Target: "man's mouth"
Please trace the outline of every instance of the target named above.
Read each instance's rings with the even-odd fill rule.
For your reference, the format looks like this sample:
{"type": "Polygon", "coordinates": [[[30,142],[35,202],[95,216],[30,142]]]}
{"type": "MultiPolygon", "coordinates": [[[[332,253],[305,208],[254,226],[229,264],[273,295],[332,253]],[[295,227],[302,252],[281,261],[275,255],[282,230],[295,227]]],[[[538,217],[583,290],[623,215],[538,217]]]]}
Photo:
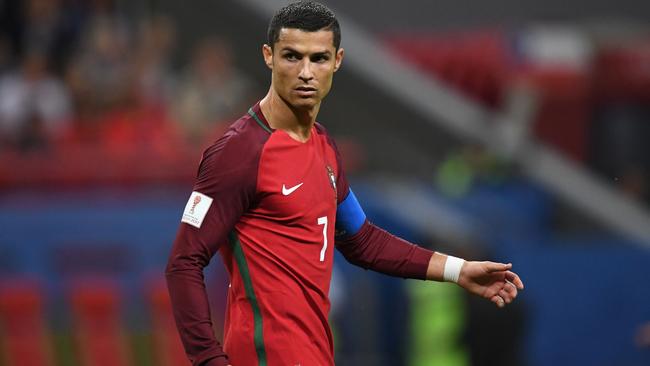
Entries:
{"type": "Polygon", "coordinates": [[[311,92],[316,91],[316,88],[308,86],[300,86],[295,89],[299,91],[311,92]]]}
{"type": "Polygon", "coordinates": [[[308,86],[300,86],[295,88],[295,90],[298,96],[305,98],[311,98],[316,96],[316,88],[308,86]]]}

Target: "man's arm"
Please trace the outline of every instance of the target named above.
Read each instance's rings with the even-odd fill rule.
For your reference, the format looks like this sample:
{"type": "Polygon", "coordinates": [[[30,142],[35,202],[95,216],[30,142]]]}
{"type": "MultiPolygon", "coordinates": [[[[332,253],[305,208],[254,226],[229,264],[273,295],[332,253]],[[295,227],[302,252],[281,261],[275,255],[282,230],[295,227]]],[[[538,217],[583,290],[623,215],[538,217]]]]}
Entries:
{"type": "Polygon", "coordinates": [[[354,235],[343,237],[338,237],[336,241],[336,247],[343,255],[347,261],[358,266],[393,276],[407,278],[426,279],[427,271],[433,252],[413,244],[393,235],[366,220],[354,235]]]}
{"type": "Polygon", "coordinates": [[[353,193],[350,189],[347,197],[339,205],[337,212],[337,247],[348,261],[364,268],[399,277],[455,282],[468,291],[491,301],[500,307],[513,301],[517,294],[517,289],[523,289],[523,283],[516,274],[510,271],[512,265],[499,263],[467,261],[419,247],[393,235],[377,227],[368,221],[353,193]]]}
{"type": "Polygon", "coordinates": [[[465,261],[419,247],[393,235],[377,227],[368,221],[364,212],[349,185],[343,169],[341,157],[334,141],[330,137],[330,142],[335,151],[338,165],[337,188],[336,247],[350,263],[369,269],[397,277],[456,282],[469,292],[488,299],[501,307],[515,299],[518,289],[523,289],[523,283],[516,274],[510,271],[512,264],[465,261]]]}
{"type": "Polygon", "coordinates": [[[176,238],[167,264],[166,273],[167,283],[177,327],[187,355],[194,366],[228,366],[228,358],[214,335],[210,310],[205,288],[203,270],[223,244],[227,241],[227,236],[254,198],[256,181],[257,164],[259,156],[254,154],[253,144],[242,141],[240,136],[227,134],[205,151],[192,194],[186,206],[176,238]]]}
{"type": "Polygon", "coordinates": [[[201,247],[197,240],[193,239],[194,235],[188,232],[192,229],[182,225],[178,232],[172,252],[169,258],[166,270],[166,278],[177,327],[187,355],[193,365],[220,366],[228,365],[227,356],[214,335],[210,313],[210,309],[204,283],[203,269],[208,263],[212,255],[212,251],[201,247]]]}
{"type": "Polygon", "coordinates": [[[393,276],[407,278],[426,279],[427,271],[433,252],[408,242],[387,232],[368,221],[352,190],[347,187],[347,194],[337,207],[336,230],[336,247],[350,263],[393,276]]]}

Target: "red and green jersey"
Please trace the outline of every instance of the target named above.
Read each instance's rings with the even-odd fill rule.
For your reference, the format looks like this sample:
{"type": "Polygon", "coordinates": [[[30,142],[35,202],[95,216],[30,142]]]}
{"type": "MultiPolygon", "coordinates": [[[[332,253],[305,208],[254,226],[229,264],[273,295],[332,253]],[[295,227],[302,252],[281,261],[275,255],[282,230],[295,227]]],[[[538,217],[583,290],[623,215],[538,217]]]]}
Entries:
{"type": "Polygon", "coordinates": [[[336,147],[321,125],[315,123],[306,142],[295,141],[284,130],[271,130],[258,105],[231,126],[224,136],[207,149],[203,155],[194,189],[187,204],[167,268],[167,279],[179,331],[190,360],[196,365],[333,365],[333,339],[328,323],[329,302],[328,297],[335,246],[354,264],[398,276],[424,278],[431,252],[396,238],[368,222],[346,181],[336,147]],[[213,335],[202,271],[217,251],[221,252],[230,280],[223,346],[218,343],[213,335]]]}

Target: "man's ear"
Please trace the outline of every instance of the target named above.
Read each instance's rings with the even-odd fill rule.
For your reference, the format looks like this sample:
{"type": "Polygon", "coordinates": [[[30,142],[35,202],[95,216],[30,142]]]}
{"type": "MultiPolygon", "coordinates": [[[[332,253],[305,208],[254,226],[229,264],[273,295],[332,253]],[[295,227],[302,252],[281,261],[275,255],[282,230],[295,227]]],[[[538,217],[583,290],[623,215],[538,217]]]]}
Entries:
{"type": "Polygon", "coordinates": [[[338,71],[339,67],[340,68],[344,55],[344,49],[340,47],[336,54],[335,59],[335,63],[334,72],[338,71]]]}
{"type": "Polygon", "coordinates": [[[265,63],[269,69],[273,70],[273,52],[272,48],[268,45],[264,44],[262,48],[262,51],[265,63]]]}

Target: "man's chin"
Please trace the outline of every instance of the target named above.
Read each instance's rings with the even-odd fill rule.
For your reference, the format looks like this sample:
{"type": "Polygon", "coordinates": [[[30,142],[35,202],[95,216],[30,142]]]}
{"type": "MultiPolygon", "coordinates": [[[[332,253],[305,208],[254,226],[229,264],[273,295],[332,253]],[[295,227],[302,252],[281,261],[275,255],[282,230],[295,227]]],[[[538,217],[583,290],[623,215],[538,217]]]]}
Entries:
{"type": "Polygon", "coordinates": [[[308,110],[312,109],[318,105],[318,101],[314,98],[299,98],[301,99],[294,100],[292,104],[293,108],[301,110],[308,110]]]}

